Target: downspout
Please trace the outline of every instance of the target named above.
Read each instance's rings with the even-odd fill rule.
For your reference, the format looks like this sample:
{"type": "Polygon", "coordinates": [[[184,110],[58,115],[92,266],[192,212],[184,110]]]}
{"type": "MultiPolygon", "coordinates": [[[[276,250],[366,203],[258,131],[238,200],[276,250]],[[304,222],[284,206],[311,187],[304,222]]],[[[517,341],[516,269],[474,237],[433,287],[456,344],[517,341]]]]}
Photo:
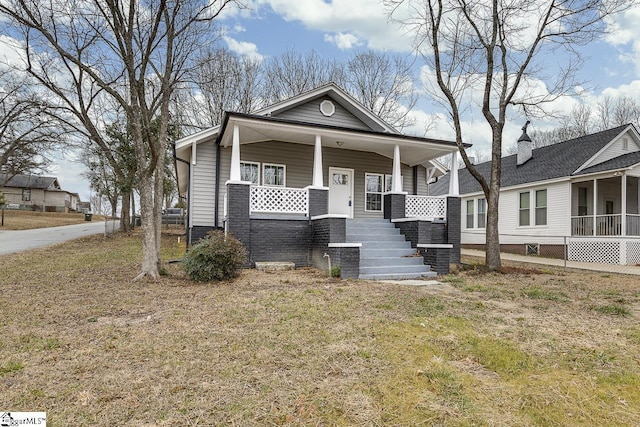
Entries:
{"type": "Polygon", "coordinates": [[[413,168],[413,193],[414,195],[418,195],[418,165],[415,165],[413,168]]]}
{"type": "MultiPolygon", "coordinates": [[[[190,207],[191,187],[191,163],[188,161],[181,158],[177,157],[175,143],[172,144],[173,151],[174,165],[176,177],[176,181],[178,181],[178,175],[177,166],[176,162],[179,161],[187,164],[188,169],[188,173],[187,194],[187,212],[185,224],[185,231],[187,234],[187,244],[191,244],[190,227],[190,217],[191,211],[190,207]]],[[[179,182],[178,187],[179,189],[179,182]]]]}
{"type": "Polygon", "coordinates": [[[221,156],[220,141],[218,140],[216,144],[216,159],[215,182],[215,197],[214,210],[215,208],[214,217],[214,224],[216,229],[220,228],[219,227],[219,205],[220,183],[220,166],[221,156]]]}

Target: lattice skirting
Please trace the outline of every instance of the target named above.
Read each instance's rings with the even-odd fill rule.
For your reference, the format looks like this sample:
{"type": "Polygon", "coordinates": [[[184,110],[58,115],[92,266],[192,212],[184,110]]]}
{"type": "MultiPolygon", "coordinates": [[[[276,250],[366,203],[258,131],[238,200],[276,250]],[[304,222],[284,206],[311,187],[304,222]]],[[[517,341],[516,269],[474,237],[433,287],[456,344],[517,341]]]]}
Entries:
{"type": "Polygon", "coordinates": [[[571,239],[568,243],[568,259],[572,261],[601,263],[625,265],[634,265],[640,263],[640,240],[634,239],[599,240],[587,239],[571,239]]]}

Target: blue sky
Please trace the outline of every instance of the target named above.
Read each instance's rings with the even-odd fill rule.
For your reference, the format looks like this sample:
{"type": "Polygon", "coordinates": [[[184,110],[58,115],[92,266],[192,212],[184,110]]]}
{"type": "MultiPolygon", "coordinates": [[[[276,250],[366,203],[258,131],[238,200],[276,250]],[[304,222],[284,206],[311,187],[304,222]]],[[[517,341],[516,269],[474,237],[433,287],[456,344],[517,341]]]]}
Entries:
{"type": "MultiPolygon", "coordinates": [[[[395,54],[411,55],[411,38],[395,24],[389,22],[384,8],[379,0],[245,0],[248,8],[243,10],[228,10],[221,21],[226,33],[220,42],[236,53],[262,59],[277,55],[289,49],[305,53],[313,49],[326,58],[345,59],[358,50],[370,48],[395,54]]],[[[640,100],[640,6],[626,12],[609,25],[616,32],[582,49],[588,59],[578,77],[587,82],[580,101],[594,105],[605,94],[613,97],[630,96],[640,100]]],[[[446,118],[446,111],[432,104],[424,93],[413,114],[420,123],[429,118],[438,116],[439,120],[428,136],[453,139],[453,132],[446,118]]],[[[60,161],[50,172],[58,176],[64,189],[79,193],[83,200],[87,200],[89,195],[88,184],[79,175],[83,167],[68,161],[60,161]]],[[[488,152],[489,142],[489,128],[483,128],[480,111],[466,117],[468,127],[481,127],[470,138],[477,150],[488,152]]],[[[516,140],[526,117],[513,113],[505,130],[505,141],[516,140]]],[[[579,102],[576,97],[564,97],[555,102],[558,111],[569,111],[579,102]]],[[[556,124],[551,120],[535,119],[532,124],[533,129],[552,129],[556,124]]],[[[420,80],[420,63],[416,63],[416,87],[422,91],[420,80]]],[[[549,57],[545,59],[551,68],[564,58],[549,57]]],[[[421,128],[408,130],[420,134],[421,128]]]]}

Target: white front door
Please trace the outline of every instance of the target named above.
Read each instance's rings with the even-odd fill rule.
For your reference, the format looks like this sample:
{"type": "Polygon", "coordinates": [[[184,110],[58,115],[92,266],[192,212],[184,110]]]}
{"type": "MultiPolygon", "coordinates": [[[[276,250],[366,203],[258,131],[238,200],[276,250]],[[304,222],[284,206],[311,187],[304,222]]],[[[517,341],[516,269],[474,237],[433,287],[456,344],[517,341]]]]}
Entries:
{"type": "Polygon", "coordinates": [[[337,214],[348,215],[349,219],[353,217],[353,194],[354,188],[353,181],[354,173],[353,169],[329,167],[329,214],[337,214]]]}

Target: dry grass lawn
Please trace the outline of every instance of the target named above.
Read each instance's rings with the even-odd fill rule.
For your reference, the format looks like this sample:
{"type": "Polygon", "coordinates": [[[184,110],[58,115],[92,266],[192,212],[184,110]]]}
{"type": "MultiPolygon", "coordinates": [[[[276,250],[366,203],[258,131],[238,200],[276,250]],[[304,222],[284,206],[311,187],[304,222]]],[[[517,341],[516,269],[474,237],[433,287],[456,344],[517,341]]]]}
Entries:
{"type": "MultiPolygon", "coordinates": [[[[80,213],[37,212],[20,210],[4,209],[4,225],[0,226],[0,230],[23,230],[79,224],[85,221],[84,214],[80,213]]],[[[100,215],[93,215],[92,221],[103,221],[104,217],[100,215]]]]}
{"type": "MultiPolygon", "coordinates": [[[[422,288],[358,281],[338,281],[312,269],[273,274],[245,271],[232,282],[205,284],[189,282],[176,264],[165,265],[166,274],[160,283],[133,283],[142,247],[136,235],[110,238],[92,237],[45,250],[0,257],[0,408],[15,411],[47,411],[48,426],[191,426],[236,425],[339,426],[490,425],[503,426],[612,425],[640,425],[640,284],[637,277],[558,270],[529,270],[514,265],[503,274],[487,274],[473,268],[444,277],[444,285],[422,288]]],[[[184,249],[174,236],[166,236],[164,258],[179,257],[184,249]]]]}

